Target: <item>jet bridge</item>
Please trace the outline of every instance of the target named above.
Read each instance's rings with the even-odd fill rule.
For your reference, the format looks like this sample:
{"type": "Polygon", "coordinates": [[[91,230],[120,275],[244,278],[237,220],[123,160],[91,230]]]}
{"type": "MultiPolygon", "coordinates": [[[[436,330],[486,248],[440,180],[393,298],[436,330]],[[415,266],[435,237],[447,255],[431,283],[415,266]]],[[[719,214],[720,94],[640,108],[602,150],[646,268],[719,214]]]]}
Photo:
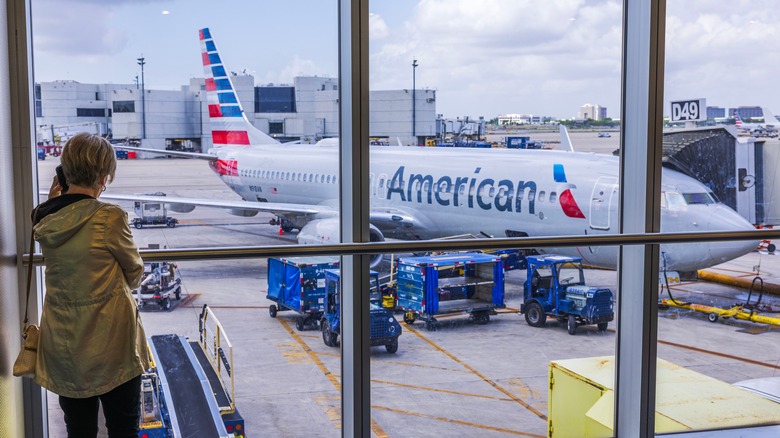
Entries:
{"type": "Polygon", "coordinates": [[[664,132],[663,143],[663,165],[681,172],[698,180],[709,187],[718,198],[753,224],[759,226],[780,225],[780,201],[780,180],[776,178],[780,161],[780,146],[773,142],[767,142],[749,137],[738,137],[735,127],[718,126],[668,131],[664,132]]]}

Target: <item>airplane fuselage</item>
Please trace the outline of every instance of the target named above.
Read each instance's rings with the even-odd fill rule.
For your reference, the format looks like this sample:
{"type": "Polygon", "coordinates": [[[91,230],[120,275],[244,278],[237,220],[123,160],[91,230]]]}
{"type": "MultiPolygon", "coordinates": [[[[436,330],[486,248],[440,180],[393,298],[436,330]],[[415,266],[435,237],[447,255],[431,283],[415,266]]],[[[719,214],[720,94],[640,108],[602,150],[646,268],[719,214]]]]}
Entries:
{"type": "MultiPolygon", "coordinates": [[[[372,222],[387,238],[410,239],[431,239],[464,234],[484,234],[500,237],[613,234],[617,232],[618,174],[618,157],[597,154],[543,150],[451,149],[377,146],[371,148],[370,162],[369,193],[372,222]]],[[[329,206],[338,206],[338,148],[308,145],[279,145],[223,149],[218,152],[221,179],[246,201],[329,206]]],[[[711,198],[711,202],[662,204],[662,232],[711,231],[738,228],[749,229],[751,225],[730,209],[711,198]]],[[[666,248],[667,268],[686,271],[698,269],[704,260],[729,256],[712,251],[713,245],[727,250],[730,244],[689,244],[666,248]]],[[[708,198],[711,191],[695,180],[674,171],[663,169],[663,196],[708,198]]],[[[575,248],[545,248],[544,251],[582,256],[591,265],[615,267],[617,247],[579,247],[575,248]]]]}

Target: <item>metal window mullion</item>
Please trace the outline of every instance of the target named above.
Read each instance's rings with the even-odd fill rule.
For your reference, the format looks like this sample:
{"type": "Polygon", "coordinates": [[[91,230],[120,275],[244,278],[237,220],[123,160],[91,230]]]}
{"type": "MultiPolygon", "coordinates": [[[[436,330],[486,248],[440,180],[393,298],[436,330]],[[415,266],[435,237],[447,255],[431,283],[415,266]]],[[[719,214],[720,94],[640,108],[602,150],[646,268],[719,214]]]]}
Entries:
{"type": "MultiPolygon", "coordinates": [[[[661,148],[662,139],[665,0],[624,1],[623,42],[621,166],[620,233],[660,233],[661,148]]],[[[616,359],[615,435],[621,437],[654,437],[657,342],[657,315],[658,277],[660,244],[621,246],[618,268],[619,299],[616,359]]]]}
{"type": "MultiPolygon", "coordinates": [[[[368,154],[368,117],[369,113],[368,68],[368,0],[340,0],[339,5],[339,77],[340,195],[341,243],[369,242],[368,154]]],[[[341,261],[341,281],[342,293],[341,314],[342,435],[346,437],[359,437],[370,436],[370,381],[369,296],[359,292],[368,290],[370,255],[344,255],[341,261]]]]}

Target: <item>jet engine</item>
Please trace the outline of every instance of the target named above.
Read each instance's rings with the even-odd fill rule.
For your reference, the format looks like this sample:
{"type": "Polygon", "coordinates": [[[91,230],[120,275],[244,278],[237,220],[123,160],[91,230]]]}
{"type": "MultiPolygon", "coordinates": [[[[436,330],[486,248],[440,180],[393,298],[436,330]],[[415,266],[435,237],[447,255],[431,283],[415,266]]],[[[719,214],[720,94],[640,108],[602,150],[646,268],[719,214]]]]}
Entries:
{"type": "Polygon", "coordinates": [[[253,210],[237,208],[229,208],[231,209],[227,209],[228,213],[229,213],[235,216],[246,217],[252,217],[258,214],[258,210],[253,210]]]}
{"type": "MultiPolygon", "coordinates": [[[[340,242],[340,222],[338,218],[327,218],[314,220],[309,222],[302,228],[297,237],[299,244],[336,244],[340,242]]],[[[373,242],[385,241],[384,236],[378,228],[373,225],[369,225],[369,240],[373,242]]],[[[383,258],[383,254],[377,254],[372,256],[370,264],[373,269],[380,264],[383,258]]]]}
{"type": "Polygon", "coordinates": [[[196,207],[195,205],[187,204],[166,204],[166,208],[174,212],[179,213],[188,213],[192,212],[195,208],[196,207]]]}

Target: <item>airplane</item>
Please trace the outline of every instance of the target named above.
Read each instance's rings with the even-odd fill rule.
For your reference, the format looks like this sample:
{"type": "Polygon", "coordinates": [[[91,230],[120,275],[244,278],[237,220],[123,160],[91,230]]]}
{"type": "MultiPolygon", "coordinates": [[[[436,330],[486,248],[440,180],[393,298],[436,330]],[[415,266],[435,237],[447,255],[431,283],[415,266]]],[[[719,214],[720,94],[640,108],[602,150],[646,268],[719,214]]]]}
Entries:
{"type": "Polygon", "coordinates": [[[772,133],[776,134],[780,128],[780,121],[778,121],[768,108],[762,107],[764,122],[760,123],[751,123],[743,122],[737,112],[735,110],[734,117],[736,122],[736,126],[739,130],[753,134],[768,134],[772,133]]]}
{"type": "MultiPolygon", "coordinates": [[[[509,237],[617,234],[619,157],[574,151],[566,128],[561,126],[561,150],[534,150],[406,147],[402,146],[371,146],[369,185],[371,242],[389,239],[420,240],[470,234],[509,237]]],[[[214,149],[205,154],[132,148],[136,150],[206,159],[219,178],[243,200],[223,201],[165,197],[173,211],[191,211],[196,205],[228,208],[232,214],[246,216],[268,211],[280,218],[283,231],[298,229],[297,239],[300,244],[339,243],[339,158],[338,139],[326,139],[316,144],[281,144],[248,122],[208,27],[199,31],[214,149]]],[[[682,173],[664,168],[662,174],[661,232],[693,232],[754,230],[753,226],[734,211],[717,200],[709,188],[682,173]]],[[[756,250],[757,241],[662,244],[665,270],[687,272],[718,264],[756,250]]],[[[580,256],[586,264],[615,269],[617,264],[617,247],[582,247],[536,248],[541,252],[580,256]]],[[[160,198],[103,194],[104,198],[160,202],[160,198]]]]}

